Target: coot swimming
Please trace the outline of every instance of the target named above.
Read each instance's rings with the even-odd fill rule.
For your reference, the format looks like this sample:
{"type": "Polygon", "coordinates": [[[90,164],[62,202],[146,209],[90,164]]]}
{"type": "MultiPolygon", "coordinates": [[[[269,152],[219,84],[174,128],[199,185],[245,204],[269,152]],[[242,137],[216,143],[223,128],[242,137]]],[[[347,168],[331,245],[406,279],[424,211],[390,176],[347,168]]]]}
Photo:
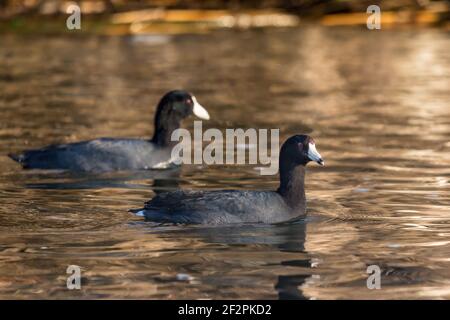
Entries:
{"type": "Polygon", "coordinates": [[[146,220],[167,223],[203,224],[212,225],[239,223],[277,223],[304,216],[306,212],[306,201],[304,185],[305,167],[310,160],[324,166],[324,161],[316,149],[314,140],[310,136],[304,135],[296,135],[289,138],[281,147],[279,161],[280,185],[277,191],[249,191],[235,190],[195,191],[183,190],[161,193],[145,204],[143,209],[134,211],[141,215],[145,216],[146,220]]]}
{"type": "Polygon", "coordinates": [[[182,120],[192,114],[202,119],[209,120],[209,114],[197,101],[195,97],[186,91],[176,90],[165,94],[158,104],[154,122],[154,134],[152,140],[111,138],[103,138],[67,144],[51,145],[44,148],[26,151],[20,154],[9,154],[11,158],[20,163],[24,168],[45,169],[59,169],[73,171],[98,172],[125,170],[135,170],[170,167],[171,147],[175,142],[170,141],[172,132],[179,127],[182,120]]]}

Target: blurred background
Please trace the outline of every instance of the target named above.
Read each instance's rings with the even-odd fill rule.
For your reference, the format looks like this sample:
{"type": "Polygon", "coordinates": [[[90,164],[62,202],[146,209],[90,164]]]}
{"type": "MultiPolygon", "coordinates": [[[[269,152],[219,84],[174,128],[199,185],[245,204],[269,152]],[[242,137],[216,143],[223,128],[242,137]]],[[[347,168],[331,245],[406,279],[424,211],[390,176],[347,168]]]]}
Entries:
{"type": "Polygon", "coordinates": [[[46,33],[65,32],[55,23],[64,17],[69,6],[76,3],[81,9],[83,17],[82,32],[93,32],[109,34],[128,34],[152,32],[198,32],[213,28],[240,28],[276,26],[280,27],[295,26],[301,23],[316,22],[326,25],[365,25],[367,18],[366,10],[369,5],[378,5],[382,10],[383,27],[403,25],[444,26],[448,28],[449,14],[449,0],[386,0],[382,1],[360,0],[333,0],[329,1],[313,0],[267,0],[255,1],[233,0],[229,1],[211,0],[143,0],[139,1],[109,0],[62,1],[56,0],[0,0],[0,11],[1,31],[46,32],[46,33]]]}

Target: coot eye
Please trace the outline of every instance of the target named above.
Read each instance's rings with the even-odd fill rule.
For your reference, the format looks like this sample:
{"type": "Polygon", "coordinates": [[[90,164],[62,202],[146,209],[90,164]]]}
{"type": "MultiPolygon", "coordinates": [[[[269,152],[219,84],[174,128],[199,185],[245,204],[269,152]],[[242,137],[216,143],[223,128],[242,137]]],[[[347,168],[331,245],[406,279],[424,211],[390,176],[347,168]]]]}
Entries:
{"type": "Polygon", "coordinates": [[[192,103],[192,101],[189,97],[186,101],[186,104],[191,105],[192,103]]]}

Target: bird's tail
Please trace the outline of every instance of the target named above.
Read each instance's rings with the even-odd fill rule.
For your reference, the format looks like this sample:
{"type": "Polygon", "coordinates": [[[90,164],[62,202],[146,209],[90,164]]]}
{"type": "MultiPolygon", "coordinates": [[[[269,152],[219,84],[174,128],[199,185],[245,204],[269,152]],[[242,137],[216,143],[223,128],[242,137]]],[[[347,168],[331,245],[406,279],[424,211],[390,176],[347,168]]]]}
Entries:
{"type": "Polygon", "coordinates": [[[9,157],[13,160],[22,164],[23,164],[25,158],[23,154],[15,154],[12,153],[8,154],[8,156],[9,157]]]}

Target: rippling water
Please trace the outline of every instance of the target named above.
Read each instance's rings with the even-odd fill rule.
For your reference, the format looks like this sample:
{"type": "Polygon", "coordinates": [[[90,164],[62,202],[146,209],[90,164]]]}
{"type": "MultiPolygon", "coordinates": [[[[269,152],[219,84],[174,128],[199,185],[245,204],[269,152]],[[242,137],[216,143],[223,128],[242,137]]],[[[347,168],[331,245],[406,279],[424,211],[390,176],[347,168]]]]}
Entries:
{"type": "MultiPolygon", "coordinates": [[[[308,27],[301,29],[269,29],[262,31],[218,31],[203,35],[118,37],[53,37],[47,38],[2,36],[0,52],[0,298],[297,298],[301,299],[390,298],[450,298],[450,38],[448,32],[427,29],[369,31],[361,29],[308,27]],[[150,137],[155,106],[162,93],[175,88],[189,88],[210,112],[212,120],[204,123],[204,127],[280,128],[281,139],[297,133],[311,133],[326,161],[326,167],[309,164],[307,176],[308,218],[294,224],[233,226],[229,227],[163,226],[145,222],[127,211],[140,207],[157,192],[178,188],[205,189],[229,188],[250,189],[276,189],[278,176],[260,176],[253,166],[184,166],[181,171],[120,173],[76,176],[65,173],[21,170],[18,165],[6,157],[7,153],[58,142],[69,142],[103,136],[150,137]],[[81,291],[66,289],[66,267],[72,264],[81,266],[83,279],[81,291]],[[381,290],[370,290],[366,288],[367,267],[374,264],[381,268],[381,290]]],[[[192,129],[191,119],[183,124],[192,129]]]]}

